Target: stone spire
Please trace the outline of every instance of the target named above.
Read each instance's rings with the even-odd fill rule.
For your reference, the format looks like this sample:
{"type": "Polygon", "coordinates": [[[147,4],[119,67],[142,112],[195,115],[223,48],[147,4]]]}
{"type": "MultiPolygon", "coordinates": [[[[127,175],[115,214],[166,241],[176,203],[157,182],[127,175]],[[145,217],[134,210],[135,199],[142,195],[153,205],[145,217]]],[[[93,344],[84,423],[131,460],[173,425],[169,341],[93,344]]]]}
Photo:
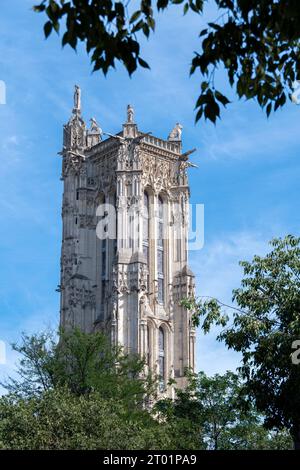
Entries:
{"type": "Polygon", "coordinates": [[[128,104],[127,107],[127,120],[125,124],[123,126],[123,137],[128,138],[134,138],[138,136],[138,130],[137,126],[134,121],[134,110],[132,106],[133,105],[128,104]]]}
{"type": "Polygon", "coordinates": [[[86,146],[86,126],[84,121],[81,115],[81,90],[79,86],[75,85],[73,100],[74,100],[72,114],[68,122],[64,127],[64,149],[71,149],[76,151],[80,150],[81,152],[86,146]]]}
{"type": "Polygon", "coordinates": [[[91,126],[90,124],[90,129],[87,130],[87,147],[91,147],[98,144],[102,139],[103,132],[99,125],[98,124],[95,118],[94,117],[90,119],[91,126]]]}

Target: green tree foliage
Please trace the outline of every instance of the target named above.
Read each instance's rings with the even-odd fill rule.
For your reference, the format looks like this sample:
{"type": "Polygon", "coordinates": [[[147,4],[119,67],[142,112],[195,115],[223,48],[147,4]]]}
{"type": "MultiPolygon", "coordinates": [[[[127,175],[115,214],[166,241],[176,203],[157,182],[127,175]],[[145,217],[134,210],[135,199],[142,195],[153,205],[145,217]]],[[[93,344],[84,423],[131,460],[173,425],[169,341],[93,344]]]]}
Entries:
{"type": "Polygon", "coordinates": [[[19,345],[14,344],[14,348],[20,355],[17,377],[8,379],[4,385],[9,393],[0,399],[0,448],[13,449],[149,449],[174,448],[172,437],[174,425],[161,425],[145,407],[145,403],[155,397],[156,388],[156,380],[145,374],[144,363],[140,358],[123,354],[121,348],[112,349],[106,337],[101,333],[86,334],[76,328],[70,332],[61,332],[58,344],[54,335],[49,333],[30,336],[24,335],[19,345]]]}
{"type": "MultiPolygon", "coordinates": [[[[254,398],[258,409],[265,417],[265,424],[269,429],[284,427],[288,429],[294,441],[295,448],[300,448],[300,366],[292,362],[293,342],[300,339],[300,239],[290,235],[282,239],[275,239],[271,241],[272,251],[264,257],[255,256],[251,262],[244,261],[240,263],[244,271],[244,278],[239,289],[233,290],[233,299],[239,307],[234,309],[233,320],[219,335],[219,340],[225,341],[226,346],[242,354],[242,364],[241,371],[247,382],[248,393],[254,398]]],[[[220,303],[216,299],[211,305],[209,301],[185,301],[186,305],[194,310],[194,318],[195,324],[206,324],[206,332],[213,323],[222,322],[218,318],[218,309],[220,317],[224,317],[220,303]]]]}
{"type": "Polygon", "coordinates": [[[91,334],[87,334],[78,329],[74,329],[70,332],[60,332],[60,340],[57,344],[55,336],[51,333],[45,333],[29,336],[24,334],[20,344],[14,344],[13,349],[21,355],[17,370],[17,378],[11,378],[2,385],[12,394],[24,397],[35,396],[57,387],[67,387],[73,394],[80,395],[95,391],[105,398],[112,398],[117,396],[131,403],[142,404],[145,394],[149,396],[155,393],[155,378],[143,374],[144,362],[137,356],[123,354],[121,348],[111,348],[106,336],[99,332],[91,334]]]}
{"type": "MultiPolygon", "coordinates": [[[[210,378],[203,372],[196,374],[189,374],[189,382],[186,390],[177,390],[177,397],[175,401],[167,400],[161,400],[156,406],[160,415],[168,422],[184,420],[190,424],[186,427],[194,432],[194,441],[198,443],[198,448],[231,450],[238,449],[290,449],[293,444],[287,430],[277,431],[279,430],[267,431],[263,426],[263,420],[248,395],[240,375],[228,371],[223,375],[217,374],[210,378]]],[[[184,436],[184,427],[182,434],[184,436]]]]}
{"type": "Polygon", "coordinates": [[[191,392],[191,389],[183,391],[178,389],[176,392],[176,397],[175,401],[168,399],[162,399],[155,404],[154,410],[157,414],[158,418],[161,423],[166,423],[174,429],[173,436],[177,449],[187,449],[191,450],[200,449],[205,449],[206,447],[203,437],[202,428],[203,423],[201,416],[199,403],[195,400],[191,392]]]}
{"type": "Polygon", "coordinates": [[[11,395],[0,398],[0,448],[9,449],[105,449],[158,449],[172,447],[171,436],[165,426],[160,426],[147,411],[143,410],[129,416],[123,400],[117,397],[111,398],[105,398],[98,392],[91,392],[80,396],[72,394],[67,388],[55,388],[40,395],[29,398],[22,398],[11,395]]]}
{"type": "MultiPolygon", "coordinates": [[[[300,8],[298,0],[263,0],[259,1],[241,0],[213,0],[219,12],[218,17],[214,22],[209,22],[199,35],[199,51],[195,52],[192,61],[190,74],[199,73],[201,77],[200,95],[196,103],[196,121],[203,117],[215,123],[220,114],[220,105],[226,106],[229,102],[228,98],[215,88],[215,73],[220,70],[225,70],[230,84],[234,89],[239,98],[255,99],[268,115],[284,105],[293,88],[293,81],[299,77],[300,61],[299,57],[300,19],[300,8]]],[[[183,9],[184,14],[190,12],[201,15],[208,0],[142,0],[131,6],[129,1],[97,0],[44,0],[34,7],[35,11],[44,13],[47,18],[44,28],[45,37],[49,36],[53,30],[59,33],[62,29],[62,46],[68,44],[75,50],[78,42],[83,42],[90,57],[94,70],[101,70],[105,73],[118,62],[122,62],[131,76],[138,66],[150,68],[141,56],[139,43],[142,34],[148,38],[155,28],[155,13],[174,5],[183,9]]]]}
{"type": "Polygon", "coordinates": [[[60,340],[57,344],[52,334],[45,334],[29,336],[24,335],[20,344],[13,347],[21,355],[18,377],[7,381],[6,385],[9,393],[0,398],[0,448],[7,449],[185,449],[192,450],[210,448],[288,448],[288,440],[284,432],[267,434],[261,425],[261,419],[242,394],[243,387],[239,377],[229,372],[224,376],[208,377],[204,374],[190,375],[187,390],[177,390],[176,401],[162,400],[153,408],[147,406],[147,401],[155,397],[158,382],[145,374],[143,362],[139,358],[124,355],[120,349],[112,350],[105,336],[100,333],[86,334],[78,330],[60,334],[60,340]]]}

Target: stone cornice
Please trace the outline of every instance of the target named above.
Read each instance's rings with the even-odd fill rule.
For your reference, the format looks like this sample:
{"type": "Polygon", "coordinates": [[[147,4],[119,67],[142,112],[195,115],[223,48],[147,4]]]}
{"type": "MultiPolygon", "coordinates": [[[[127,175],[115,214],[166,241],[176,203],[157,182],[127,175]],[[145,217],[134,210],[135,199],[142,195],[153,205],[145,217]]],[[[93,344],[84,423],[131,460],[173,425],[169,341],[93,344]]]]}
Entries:
{"type": "Polygon", "coordinates": [[[141,148],[142,152],[146,153],[146,154],[155,156],[159,157],[168,158],[169,160],[174,162],[178,161],[181,154],[179,153],[175,153],[166,149],[159,147],[146,143],[143,141],[141,144],[141,148]]]}
{"type": "MultiPolygon", "coordinates": [[[[141,150],[147,151],[148,153],[159,156],[169,158],[176,161],[181,154],[181,144],[161,139],[151,135],[144,135],[141,140],[137,145],[140,145],[141,150]]],[[[87,158],[97,157],[100,158],[104,157],[106,154],[119,149],[122,143],[116,139],[111,137],[86,150],[86,154],[87,158]]],[[[115,135],[121,136],[121,133],[115,135]]],[[[144,133],[140,133],[141,136],[144,133]]]]}
{"type": "Polygon", "coordinates": [[[113,138],[109,138],[86,150],[86,155],[88,159],[95,159],[92,157],[100,158],[104,157],[108,154],[119,149],[120,145],[121,145],[120,142],[113,138]]]}

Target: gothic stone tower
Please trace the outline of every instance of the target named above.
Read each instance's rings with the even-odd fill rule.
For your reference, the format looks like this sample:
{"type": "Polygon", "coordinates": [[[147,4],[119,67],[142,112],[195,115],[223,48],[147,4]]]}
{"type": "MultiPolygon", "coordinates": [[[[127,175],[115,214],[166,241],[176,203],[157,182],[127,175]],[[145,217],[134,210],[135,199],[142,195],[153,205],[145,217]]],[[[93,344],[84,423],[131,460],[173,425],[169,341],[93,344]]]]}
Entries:
{"type": "Polygon", "coordinates": [[[179,387],[185,386],[184,372],[186,368],[194,369],[195,332],[191,324],[191,314],[179,304],[181,299],[194,294],[194,276],[187,266],[187,246],[189,190],[186,170],[188,165],[186,154],[182,153],[181,126],[177,124],[166,141],[140,131],[134,121],[134,112],[130,105],[127,110],[127,121],[118,135],[106,134],[106,140],[95,119],[91,119],[91,127],[87,128],[81,114],[81,91],[76,85],[74,96],[74,106],[70,120],[64,127],[64,135],[62,155],[62,178],[64,187],[62,211],[63,227],[61,259],[61,327],[68,328],[78,326],[87,332],[103,329],[110,337],[111,343],[123,345],[125,352],[137,352],[146,359],[148,366],[160,376],[160,391],[171,397],[173,392],[167,384],[169,378],[174,376],[179,387]]]}

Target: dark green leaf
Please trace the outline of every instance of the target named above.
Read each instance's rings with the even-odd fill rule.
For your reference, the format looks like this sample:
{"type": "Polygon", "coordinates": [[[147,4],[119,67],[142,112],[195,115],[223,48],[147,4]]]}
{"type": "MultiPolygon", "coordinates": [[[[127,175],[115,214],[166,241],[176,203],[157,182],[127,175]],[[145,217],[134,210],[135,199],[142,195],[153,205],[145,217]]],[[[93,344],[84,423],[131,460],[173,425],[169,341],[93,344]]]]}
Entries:
{"type": "Polygon", "coordinates": [[[46,24],[45,22],[44,29],[44,33],[46,38],[51,34],[53,26],[51,22],[49,20],[46,24]]]}

